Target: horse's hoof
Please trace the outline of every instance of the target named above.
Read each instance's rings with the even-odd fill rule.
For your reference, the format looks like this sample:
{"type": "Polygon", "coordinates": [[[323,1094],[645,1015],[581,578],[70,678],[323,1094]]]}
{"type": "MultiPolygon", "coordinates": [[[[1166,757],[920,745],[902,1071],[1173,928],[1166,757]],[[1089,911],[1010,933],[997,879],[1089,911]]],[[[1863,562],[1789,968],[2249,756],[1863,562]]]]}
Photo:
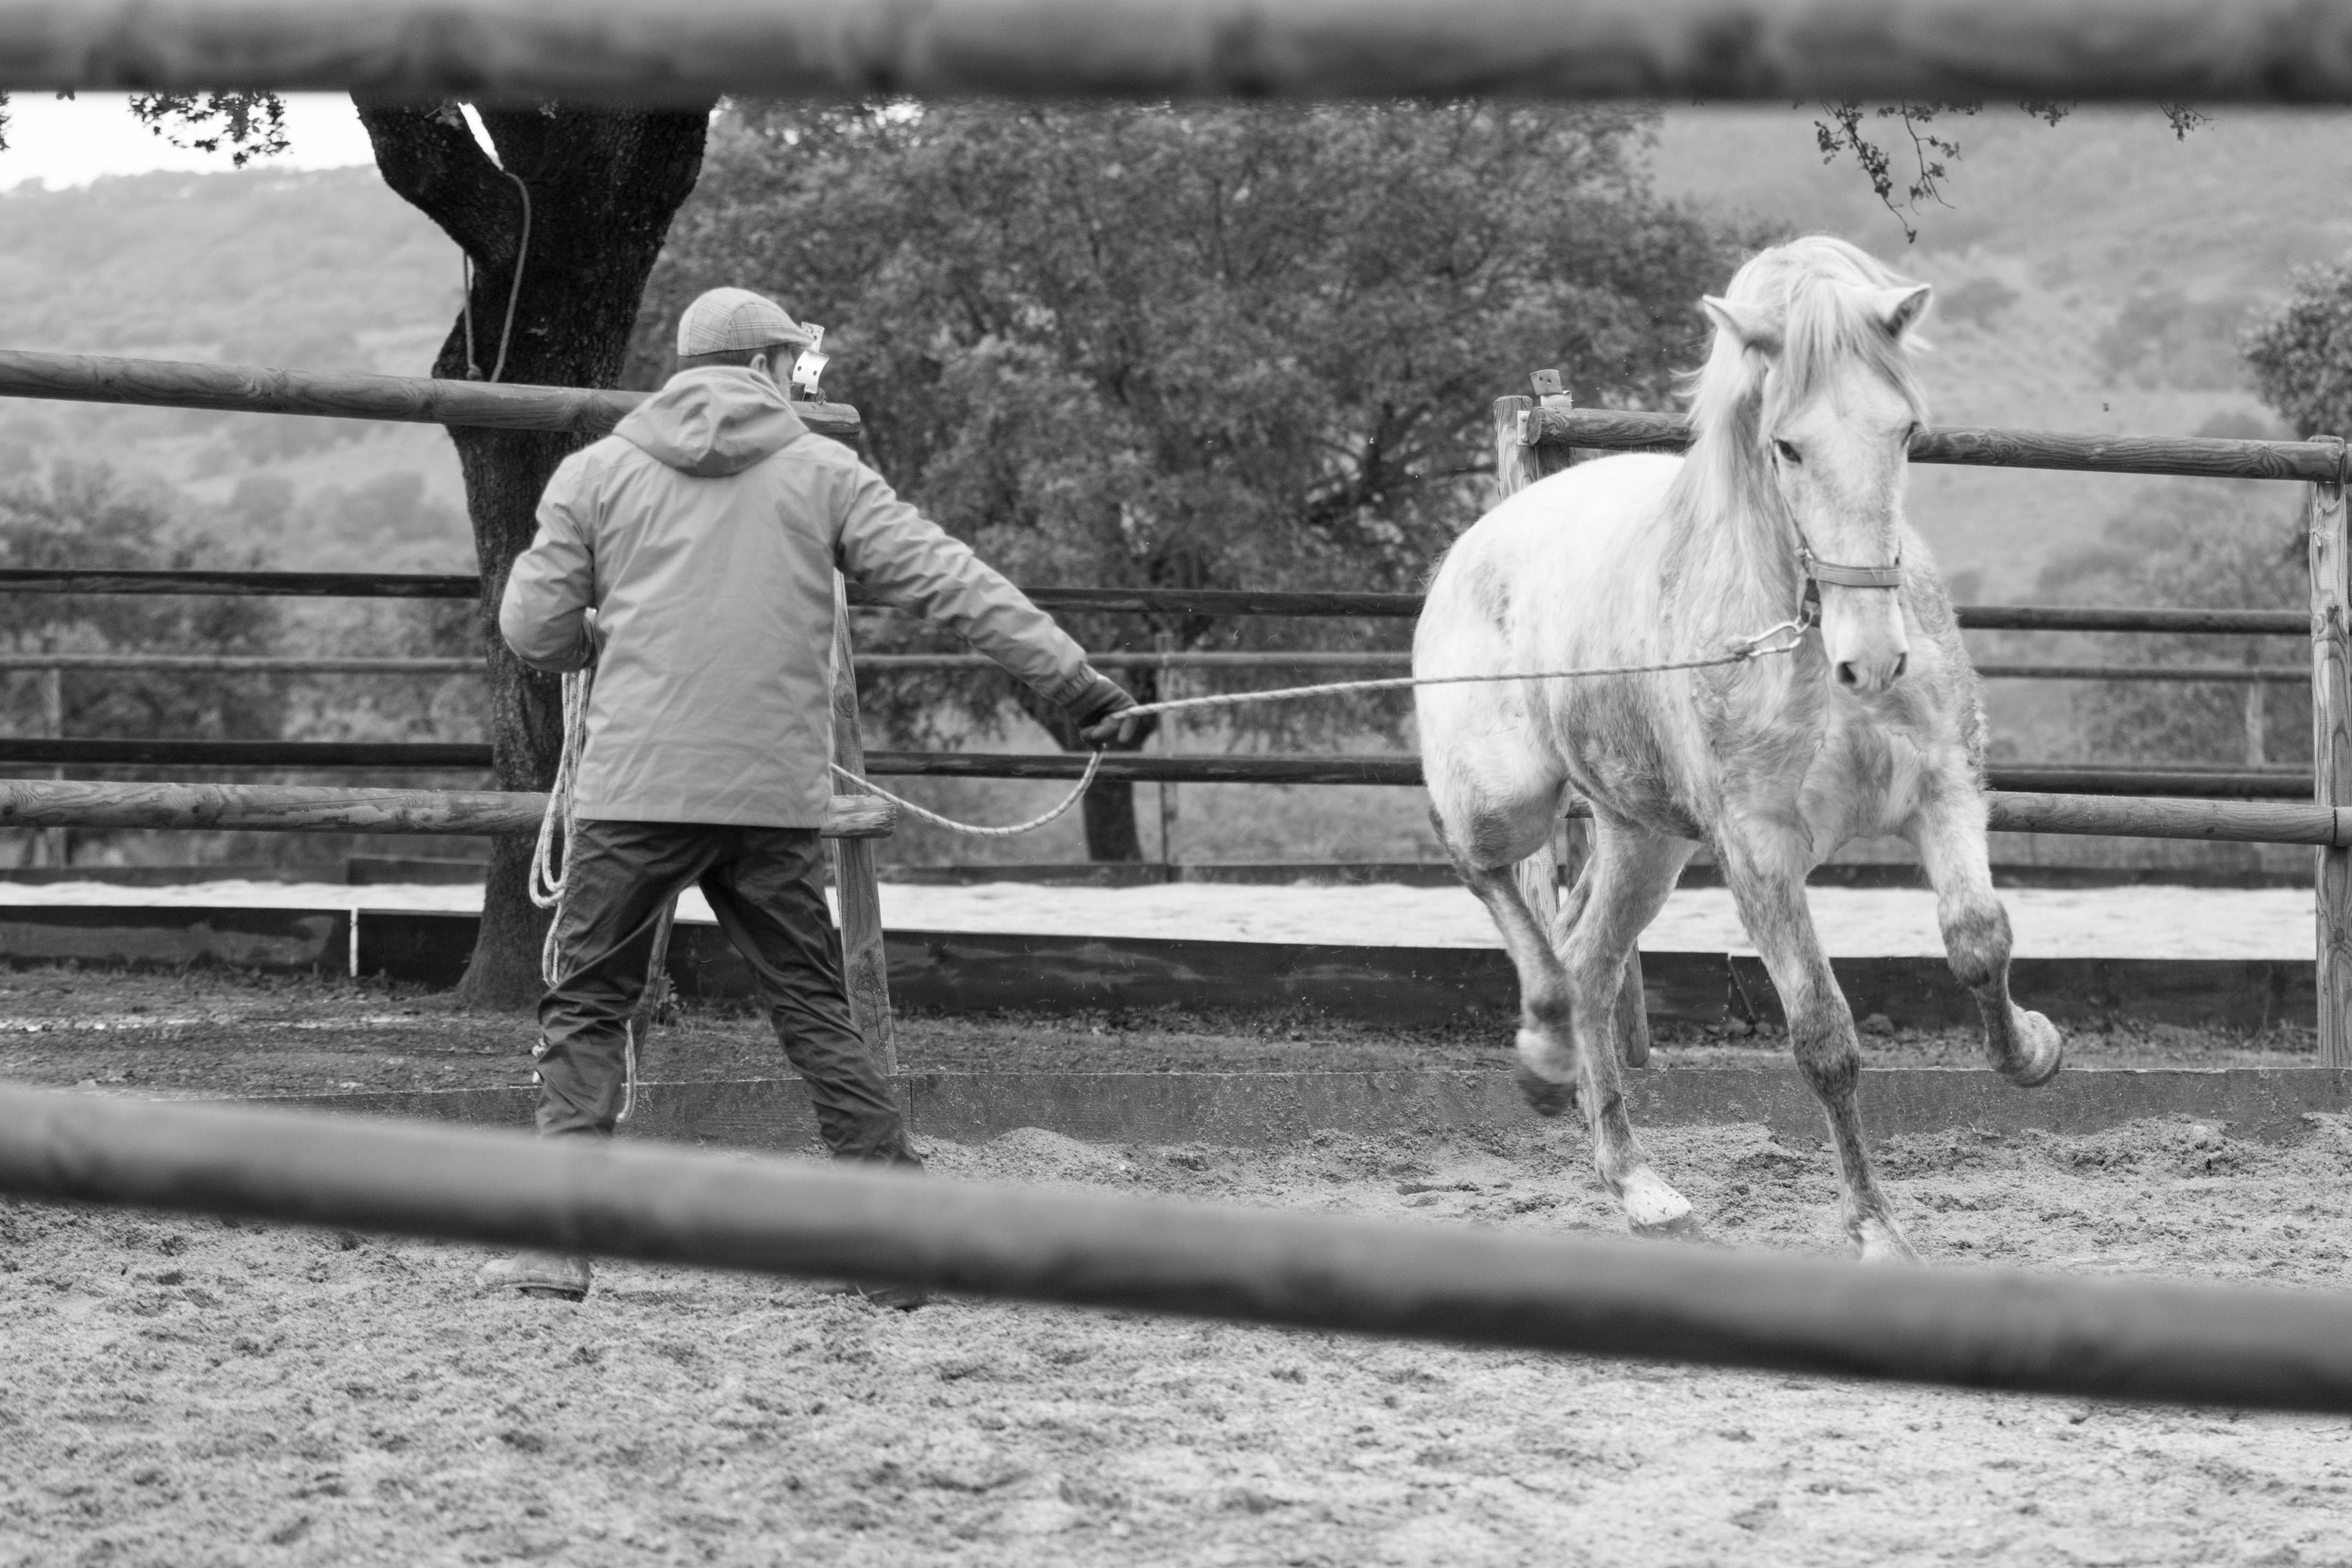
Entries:
{"type": "Polygon", "coordinates": [[[1515,1067],[1515,1081],[1525,1100],[1537,1114],[1549,1119],[1562,1116],[1574,1108],[1577,1101],[1577,1087],[1574,1081],[1558,1082],[1541,1076],[1522,1061],[1515,1067]]]}
{"type": "Polygon", "coordinates": [[[1648,1237],[1704,1239],[1704,1234],[1687,1199],[1644,1164],[1631,1171],[1618,1183],[1618,1194],[1633,1235],[1648,1237]]]}
{"type": "Polygon", "coordinates": [[[1652,1225],[1629,1222],[1630,1233],[1638,1238],[1704,1243],[1711,1239],[1702,1224],[1694,1214],[1686,1214],[1676,1219],[1652,1225]]]}
{"type": "Polygon", "coordinates": [[[2013,1028],[2020,1048],[2012,1062],[2000,1069],[2007,1079],[2019,1088],[2035,1088],[2051,1080],[2062,1069],[2063,1056],[2063,1041],[2058,1030],[2043,1015],[2017,1008],[2013,1013],[2013,1028]]]}
{"type": "Polygon", "coordinates": [[[1924,1266],[1923,1259],[1900,1231],[1890,1223],[1866,1222],[1857,1234],[1858,1261],[1871,1265],[1924,1266]]]}

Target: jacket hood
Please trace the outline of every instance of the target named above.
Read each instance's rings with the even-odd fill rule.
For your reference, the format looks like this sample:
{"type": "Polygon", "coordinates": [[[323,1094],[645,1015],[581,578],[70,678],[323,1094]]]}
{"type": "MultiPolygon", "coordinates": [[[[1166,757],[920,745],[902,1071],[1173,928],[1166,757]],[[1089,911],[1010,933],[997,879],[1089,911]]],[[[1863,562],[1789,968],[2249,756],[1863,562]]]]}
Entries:
{"type": "Polygon", "coordinates": [[[682,371],[621,420],[613,432],[669,467],[698,477],[725,477],[758,464],[807,432],[781,389],[766,377],[744,367],[713,366],[682,371]]]}

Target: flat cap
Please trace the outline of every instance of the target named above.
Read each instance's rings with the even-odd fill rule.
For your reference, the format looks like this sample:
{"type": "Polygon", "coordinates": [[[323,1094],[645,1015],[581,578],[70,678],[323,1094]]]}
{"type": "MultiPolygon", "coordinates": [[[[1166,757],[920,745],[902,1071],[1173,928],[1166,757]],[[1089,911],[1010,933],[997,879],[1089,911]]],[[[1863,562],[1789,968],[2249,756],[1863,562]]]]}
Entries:
{"type": "Polygon", "coordinates": [[[729,287],[711,289],[696,298],[680,316],[676,351],[681,357],[765,348],[785,342],[805,347],[812,335],[774,301],[747,289],[729,287]]]}

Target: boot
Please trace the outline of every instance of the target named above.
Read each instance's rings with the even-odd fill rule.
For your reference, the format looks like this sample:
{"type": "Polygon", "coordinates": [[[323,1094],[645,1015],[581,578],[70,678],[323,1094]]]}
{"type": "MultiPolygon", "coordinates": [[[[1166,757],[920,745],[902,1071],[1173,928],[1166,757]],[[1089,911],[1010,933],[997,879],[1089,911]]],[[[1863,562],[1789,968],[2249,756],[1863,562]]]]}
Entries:
{"type": "Polygon", "coordinates": [[[592,1267],[588,1258],[540,1253],[524,1253],[488,1263],[477,1274],[477,1287],[481,1291],[515,1290],[528,1297],[579,1301],[584,1300],[592,1284],[592,1267]]]}

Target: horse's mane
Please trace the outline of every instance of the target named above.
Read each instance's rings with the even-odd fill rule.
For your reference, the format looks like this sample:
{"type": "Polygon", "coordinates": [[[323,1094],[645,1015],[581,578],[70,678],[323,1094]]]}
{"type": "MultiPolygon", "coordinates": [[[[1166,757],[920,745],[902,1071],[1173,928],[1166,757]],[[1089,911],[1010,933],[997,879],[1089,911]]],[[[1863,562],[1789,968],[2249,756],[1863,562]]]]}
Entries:
{"type": "Polygon", "coordinates": [[[1901,394],[1923,420],[1926,404],[1906,347],[1869,309],[1864,292],[1911,283],[1860,249],[1832,237],[1808,237],[1760,252],[1738,268],[1724,296],[1778,331],[1781,347],[1773,356],[1750,349],[1727,330],[1717,330],[1708,360],[1685,381],[1693,434],[1685,462],[1667,500],[1677,535],[1715,552],[1728,545],[1743,556],[1740,566],[1751,581],[1776,581],[1789,574],[1762,557],[1782,560],[1781,507],[1759,432],[1783,411],[1809,400],[1837,368],[1858,361],[1901,394]]]}

